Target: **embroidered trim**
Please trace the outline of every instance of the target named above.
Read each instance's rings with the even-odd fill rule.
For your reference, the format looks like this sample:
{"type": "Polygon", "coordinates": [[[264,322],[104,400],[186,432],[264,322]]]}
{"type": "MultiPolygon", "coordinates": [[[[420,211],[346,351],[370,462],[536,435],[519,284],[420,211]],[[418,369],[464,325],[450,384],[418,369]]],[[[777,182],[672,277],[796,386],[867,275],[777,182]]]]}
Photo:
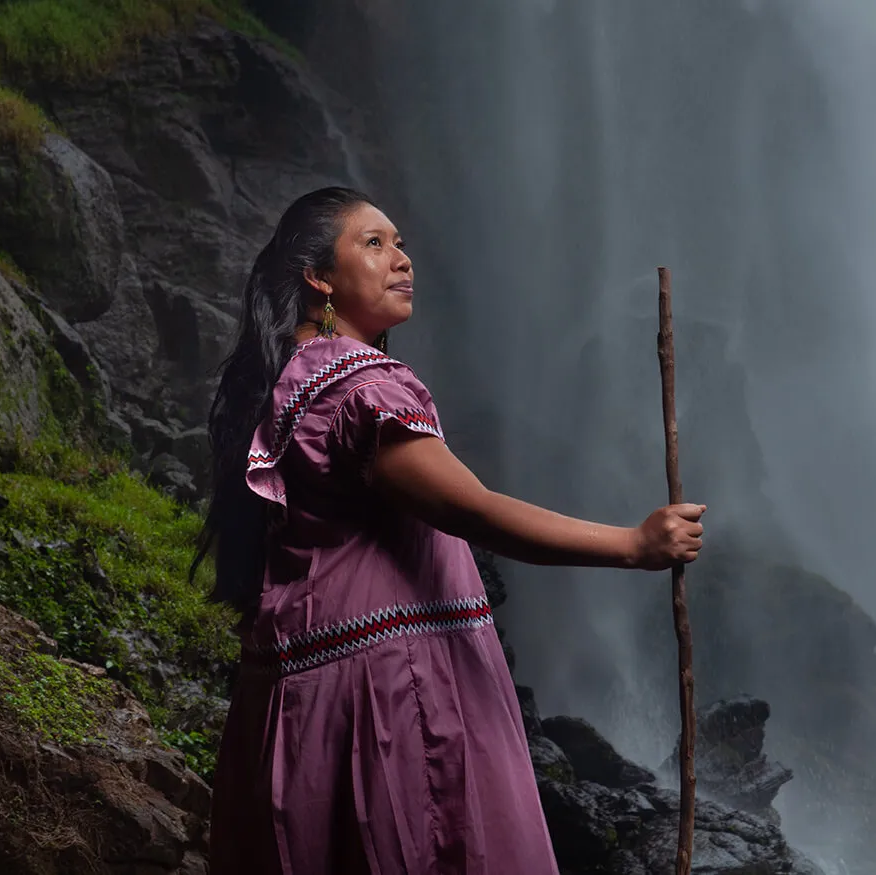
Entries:
{"type": "Polygon", "coordinates": [[[480,628],[493,623],[492,612],[486,595],[447,601],[391,606],[361,617],[312,630],[249,653],[267,669],[277,671],[282,675],[297,673],[340,659],[387,640],[402,636],[480,628]]]}
{"type": "Polygon", "coordinates": [[[333,360],[307,379],[288,397],[274,421],[274,436],[270,450],[252,450],[248,457],[247,472],[260,468],[273,467],[286,450],[296,428],[319,393],[336,381],[362,368],[378,363],[393,361],[387,356],[374,349],[362,349],[349,352],[333,360]]]}
{"type": "Polygon", "coordinates": [[[395,419],[412,430],[430,434],[444,440],[444,436],[435,419],[420,408],[415,409],[403,408],[392,411],[376,406],[372,406],[372,412],[378,425],[389,419],[395,419]]]}

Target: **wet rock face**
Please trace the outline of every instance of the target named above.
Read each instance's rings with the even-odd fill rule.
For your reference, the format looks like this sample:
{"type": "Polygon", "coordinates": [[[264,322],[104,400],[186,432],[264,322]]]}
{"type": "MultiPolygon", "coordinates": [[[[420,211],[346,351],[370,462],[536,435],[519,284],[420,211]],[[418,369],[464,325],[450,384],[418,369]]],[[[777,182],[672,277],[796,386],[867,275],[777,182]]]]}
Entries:
{"type": "Polygon", "coordinates": [[[25,162],[0,152],[0,238],[18,266],[33,279],[43,304],[72,328],[100,367],[99,381],[110,389],[109,412],[129,428],[144,471],[173,494],[189,501],[208,477],[206,454],[192,452],[191,428],[203,427],[217,382],[216,371],[232,346],[242,291],[256,254],[267,243],[282,212],[303,193],[330,184],[353,184],[349,156],[355,151],[336,120],[347,111],[337,95],[328,95],[302,64],[268,45],[205,21],[189,33],[140,41],[138,49],[104,76],[83,82],[42,82],[35,96],[66,135],[49,134],[41,150],[25,162]],[[158,422],[168,430],[166,445],[158,449],[141,440],[143,420],[158,422]],[[166,459],[151,465],[153,454],[175,453],[179,446],[183,468],[166,459]]]}
{"type": "MultiPolygon", "coordinates": [[[[562,875],[599,872],[609,875],[672,875],[677,851],[679,797],[676,792],[658,787],[654,773],[625,759],[587,721],[570,717],[540,718],[531,689],[522,686],[517,688],[541,800],[562,875]]],[[[692,871],[698,875],[823,875],[820,869],[788,846],[777,826],[754,814],[699,797],[697,803],[692,871]]],[[[706,709],[702,714],[704,739],[721,737],[752,762],[756,762],[763,743],[763,723],[769,707],[756,700],[736,700],[706,709]]],[[[733,773],[729,772],[724,794],[732,794],[738,786],[733,773]]],[[[718,771],[705,771],[718,781],[718,771]]]]}
{"type": "Polygon", "coordinates": [[[74,143],[107,172],[118,200],[124,252],[132,259],[125,267],[123,286],[89,332],[115,386],[147,416],[165,422],[174,417],[186,427],[203,424],[210,398],[213,372],[230,349],[242,289],[255,255],[268,240],[280,215],[296,197],[317,186],[350,181],[344,144],[324,105],[319,88],[296,62],[266,45],[206,22],[189,35],[143,41],[139,52],[101,80],[75,87],[55,87],[47,97],[50,108],[74,143]],[[130,332],[135,317],[143,331],[138,338],[130,332]],[[119,350],[112,339],[125,338],[119,350]]]}

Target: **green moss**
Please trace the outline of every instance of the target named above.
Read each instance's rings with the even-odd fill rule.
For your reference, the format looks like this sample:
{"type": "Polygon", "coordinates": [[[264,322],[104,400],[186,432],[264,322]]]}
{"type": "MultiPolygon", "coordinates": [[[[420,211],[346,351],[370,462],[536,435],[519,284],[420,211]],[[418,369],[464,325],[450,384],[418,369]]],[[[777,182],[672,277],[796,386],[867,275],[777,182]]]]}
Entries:
{"type": "Polygon", "coordinates": [[[0,657],[0,709],[6,718],[44,738],[66,745],[89,742],[99,739],[101,722],[97,712],[111,704],[113,695],[112,686],[107,680],[90,676],[76,667],[64,664],[50,656],[37,653],[26,653],[9,661],[0,657]]]}
{"type": "Polygon", "coordinates": [[[553,781],[563,784],[567,784],[574,783],[574,776],[569,768],[560,763],[553,763],[546,766],[542,764],[541,770],[546,777],[553,781]]]}
{"type": "Polygon", "coordinates": [[[204,601],[209,572],[205,567],[192,587],[185,578],[200,518],[149,487],[137,476],[105,459],[103,468],[84,453],[55,448],[35,443],[30,454],[18,457],[15,473],[0,474],[0,491],[10,502],[0,516],[0,536],[7,546],[7,557],[0,567],[0,601],[39,623],[46,632],[57,640],[65,656],[109,666],[149,706],[161,707],[161,697],[149,674],[149,663],[161,660],[185,664],[193,677],[215,685],[214,665],[234,661],[236,645],[228,630],[234,619],[229,611],[204,601]],[[123,637],[130,632],[150,641],[158,651],[138,654],[123,637]]]}
{"type": "Polygon", "coordinates": [[[136,48],[137,40],[191,27],[199,15],[209,17],[228,27],[250,35],[266,38],[287,51],[293,51],[287,44],[274,35],[254,16],[245,9],[241,0],[11,0],[0,8],[0,72],[36,77],[69,79],[100,74],[109,70],[122,54],[136,48]]]}
{"type": "MultiPolygon", "coordinates": [[[[25,156],[34,153],[42,143],[46,132],[57,129],[45,116],[40,109],[17,92],[0,85],[0,147],[12,148],[17,154],[25,156]]],[[[0,258],[0,271],[8,264],[8,257],[0,258]]],[[[0,25],[3,20],[3,14],[0,10],[0,25]]]]}
{"type": "Polygon", "coordinates": [[[157,726],[166,718],[160,685],[150,671],[159,660],[182,667],[185,674],[213,692],[224,693],[220,667],[235,661],[237,645],[229,630],[235,618],[230,610],[208,603],[204,597],[210,583],[210,567],[205,563],[192,587],[186,578],[201,517],[147,485],[142,476],[129,470],[123,458],[99,450],[94,429],[89,428],[87,395],[51,347],[41,350],[40,398],[42,410],[41,437],[32,441],[10,436],[0,446],[0,492],[9,502],[0,514],[0,602],[39,623],[45,632],[57,640],[63,656],[108,667],[112,675],[128,684],[150,710],[157,726]]]}
{"type": "Polygon", "coordinates": [[[44,429],[51,428],[53,418],[62,433],[70,433],[78,430],[84,423],[85,399],[83,389],[65,366],[61,357],[54,348],[45,348],[42,355],[39,384],[43,410],[52,414],[44,419],[44,429]]]}
{"type": "MultiPolygon", "coordinates": [[[[26,275],[11,256],[6,252],[0,249],[0,275],[3,275],[7,280],[16,281],[24,285],[28,285],[29,281],[26,275]]],[[[3,129],[2,124],[0,121],[0,133],[3,129]]],[[[0,102],[2,102],[2,97],[0,97],[0,102]]]]}
{"type": "MultiPolygon", "coordinates": [[[[165,742],[182,749],[190,766],[208,781],[212,778],[219,738],[217,731],[187,733],[163,729],[175,717],[165,700],[165,688],[155,669],[160,661],[175,667],[181,678],[198,682],[208,694],[227,696],[227,671],[237,658],[238,644],[230,630],[236,618],[231,609],[209,603],[205,597],[212,580],[209,561],[202,566],[193,585],[188,584],[188,567],[202,518],[146,484],[142,476],[129,470],[122,459],[97,452],[85,442],[76,446],[45,435],[35,441],[14,440],[0,447],[0,493],[7,502],[0,512],[0,603],[31,619],[58,642],[60,655],[107,668],[110,676],[125,683],[144,704],[165,742]]],[[[0,668],[0,687],[8,687],[8,704],[19,708],[31,686],[11,686],[16,672],[0,668]]],[[[87,736],[82,717],[71,711],[72,724],[59,723],[66,741],[87,736]]]]}

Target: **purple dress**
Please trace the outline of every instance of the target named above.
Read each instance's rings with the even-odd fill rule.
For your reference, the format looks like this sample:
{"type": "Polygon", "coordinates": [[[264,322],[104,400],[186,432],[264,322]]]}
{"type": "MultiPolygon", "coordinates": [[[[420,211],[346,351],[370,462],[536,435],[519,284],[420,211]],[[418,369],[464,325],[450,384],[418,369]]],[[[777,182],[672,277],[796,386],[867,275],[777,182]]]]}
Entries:
{"type": "Polygon", "coordinates": [[[382,425],[392,419],[413,432],[443,438],[433,399],[409,368],[362,343],[343,337],[300,345],[282,373],[273,393],[273,415],[256,430],[249,459],[247,483],[276,510],[269,532],[264,585],[256,613],[241,624],[241,668],[223,738],[214,785],[211,849],[212,875],[558,875],[539,799],[517,700],[479,574],[467,544],[385,505],[368,484],[382,425]]]}

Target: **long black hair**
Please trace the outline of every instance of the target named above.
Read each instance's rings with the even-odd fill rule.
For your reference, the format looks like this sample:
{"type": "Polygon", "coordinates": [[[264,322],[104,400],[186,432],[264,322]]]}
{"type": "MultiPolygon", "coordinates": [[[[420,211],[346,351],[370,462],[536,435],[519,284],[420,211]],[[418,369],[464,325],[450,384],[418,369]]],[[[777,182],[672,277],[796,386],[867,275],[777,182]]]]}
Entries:
{"type": "Polygon", "coordinates": [[[221,367],[221,381],[210,410],[208,427],[213,461],[212,492],[205,521],[198,540],[198,549],[190,569],[190,580],[209,551],[214,555],[216,577],[210,600],[228,603],[242,612],[253,605],[260,595],[264,566],[264,547],[268,503],[249,489],[245,480],[249,447],[256,427],[271,411],[273,387],[295,348],[295,329],[306,317],[306,283],[303,273],[309,267],[318,275],[334,268],[335,246],[345,215],[358,204],[374,204],[368,196],[349,188],[331,187],[312,192],[296,200],[283,214],[272,238],[257,257],[245,288],[235,349],[221,367]]]}

